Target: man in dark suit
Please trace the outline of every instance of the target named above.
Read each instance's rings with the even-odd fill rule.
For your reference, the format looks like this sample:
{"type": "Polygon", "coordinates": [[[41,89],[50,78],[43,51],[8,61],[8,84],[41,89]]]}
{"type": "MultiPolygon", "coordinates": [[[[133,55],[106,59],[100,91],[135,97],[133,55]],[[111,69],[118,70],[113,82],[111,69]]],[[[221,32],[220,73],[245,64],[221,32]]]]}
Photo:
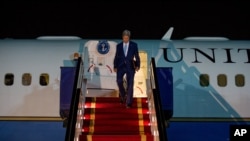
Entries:
{"type": "Polygon", "coordinates": [[[122,39],[123,41],[116,46],[116,51],[114,61],[114,72],[117,72],[117,83],[119,90],[119,94],[121,103],[126,103],[126,107],[128,108],[131,108],[133,101],[133,92],[134,78],[135,72],[139,70],[140,66],[140,58],[139,56],[137,43],[130,41],[131,34],[129,30],[124,30],[122,34],[122,39]],[[123,85],[123,78],[126,73],[126,78],[127,84],[126,91],[123,85]],[[127,96],[126,94],[127,92],[127,96]],[[126,98],[126,102],[125,100],[126,98]]]}

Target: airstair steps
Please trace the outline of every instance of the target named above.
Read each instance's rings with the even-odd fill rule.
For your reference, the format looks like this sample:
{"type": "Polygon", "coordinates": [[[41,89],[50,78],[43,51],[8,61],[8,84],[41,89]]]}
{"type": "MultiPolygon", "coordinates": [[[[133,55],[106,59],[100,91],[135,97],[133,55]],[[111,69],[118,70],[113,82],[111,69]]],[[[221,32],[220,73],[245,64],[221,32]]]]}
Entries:
{"type": "Polygon", "coordinates": [[[134,98],[134,102],[132,108],[128,108],[123,104],[120,103],[118,97],[88,97],[86,98],[83,121],[82,133],[79,138],[79,141],[138,141],[153,141],[154,137],[151,132],[150,121],[148,111],[148,107],[147,98],[134,98]]]}

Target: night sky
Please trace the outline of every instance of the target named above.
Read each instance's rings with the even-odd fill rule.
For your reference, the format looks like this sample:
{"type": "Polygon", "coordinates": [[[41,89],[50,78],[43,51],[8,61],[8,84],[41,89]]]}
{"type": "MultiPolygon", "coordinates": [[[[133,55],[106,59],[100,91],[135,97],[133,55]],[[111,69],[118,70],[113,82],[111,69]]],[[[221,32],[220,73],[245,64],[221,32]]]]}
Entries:
{"type": "Polygon", "coordinates": [[[5,2],[1,2],[0,7],[1,20],[0,27],[0,38],[35,38],[40,36],[49,35],[80,36],[78,37],[90,39],[97,38],[105,39],[120,38],[122,30],[129,29],[132,33],[132,38],[139,39],[160,39],[170,27],[174,27],[172,39],[182,39],[188,36],[221,36],[234,40],[250,40],[250,9],[247,2],[241,2],[237,1],[233,2],[228,1],[218,2],[206,2],[202,1],[197,3],[179,2],[174,1],[160,2],[146,2],[139,4],[137,4],[132,1],[125,1],[105,2],[105,0],[98,2],[94,0],[90,2],[74,2],[76,3],[59,1],[57,2],[40,2],[35,0],[30,2],[13,2],[9,1],[5,2]]]}

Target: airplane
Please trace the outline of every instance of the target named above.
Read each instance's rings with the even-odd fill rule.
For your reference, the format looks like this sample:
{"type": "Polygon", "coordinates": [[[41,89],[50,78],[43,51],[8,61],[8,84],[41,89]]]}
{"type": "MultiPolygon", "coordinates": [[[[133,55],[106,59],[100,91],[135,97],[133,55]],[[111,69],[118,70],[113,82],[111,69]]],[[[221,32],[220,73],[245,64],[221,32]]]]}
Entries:
{"type": "MultiPolygon", "coordinates": [[[[250,116],[249,106],[250,104],[250,76],[248,71],[250,70],[250,41],[242,40],[230,40],[225,37],[188,37],[181,40],[172,40],[171,37],[174,28],[171,26],[164,36],[158,40],[131,39],[138,44],[141,61],[141,69],[135,74],[134,97],[147,97],[147,92],[146,83],[149,78],[150,70],[150,59],[155,57],[156,67],[168,67],[172,68],[173,80],[173,118],[221,119],[238,120],[249,120],[250,116]]],[[[60,110],[61,69],[65,67],[75,67],[74,56],[82,56],[84,65],[84,76],[87,80],[87,85],[88,91],[87,96],[91,97],[96,96],[117,96],[116,74],[113,70],[113,61],[116,45],[122,39],[85,39],[75,36],[42,36],[35,39],[0,39],[0,118],[9,117],[60,117],[59,108],[60,110]]]]}

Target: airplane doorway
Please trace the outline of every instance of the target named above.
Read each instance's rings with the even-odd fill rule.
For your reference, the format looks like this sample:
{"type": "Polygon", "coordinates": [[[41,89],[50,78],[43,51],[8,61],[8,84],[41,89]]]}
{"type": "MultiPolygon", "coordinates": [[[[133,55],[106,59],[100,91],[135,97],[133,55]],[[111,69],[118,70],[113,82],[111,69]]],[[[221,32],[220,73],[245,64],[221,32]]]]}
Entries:
{"type": "MultiPolygon", "coordinates": [[[[113,60],[115,55],[116,47],[117,43],[113,41],[104,41],[90,40],[84,45],[85,47],[84,52],[84,76],[87,80],[87,97],[103,96],[107,97],[112,96],[118,96],[119,94],[117,85],[116,80],[116,74],[113,70],[113,60]],[[109,45],[108,48],[107,52],[99,52],[103,50],[99,48],[98,49],[100,43],[105,43],[105,45],[109,45]]],[[[134,97],[147,97],[147,93],[146,84],[148,76],[148,52],[144,50],[139,50],[140,62],[141,60],[140,70],[135,74],[134,85],[134,97]]]]}

